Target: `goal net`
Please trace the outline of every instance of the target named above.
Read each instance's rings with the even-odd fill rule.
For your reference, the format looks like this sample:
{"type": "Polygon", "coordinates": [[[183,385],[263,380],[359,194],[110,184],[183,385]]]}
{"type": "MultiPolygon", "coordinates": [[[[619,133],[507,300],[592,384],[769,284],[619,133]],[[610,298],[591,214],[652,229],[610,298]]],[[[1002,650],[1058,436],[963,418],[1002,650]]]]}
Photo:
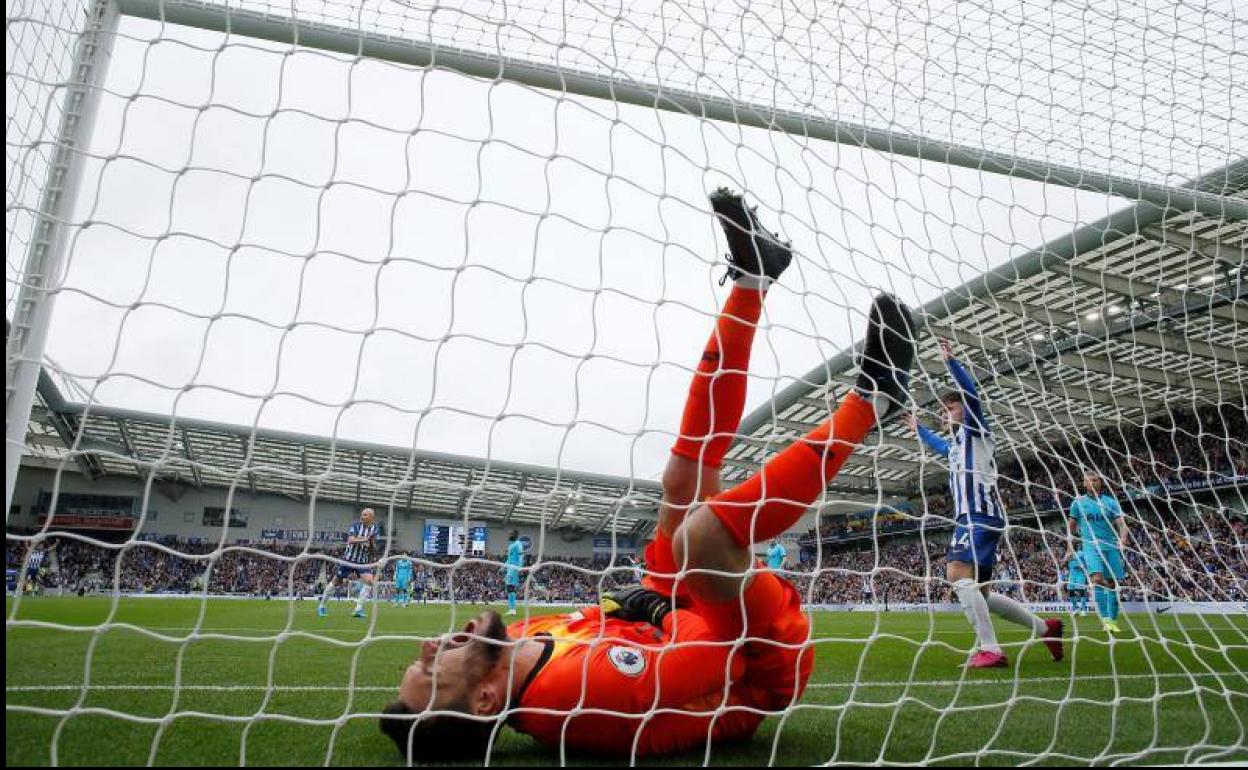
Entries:
{"type": "MultiPolygon", "coordinates": [[[[6,721],[9,763],[386,763],[401,758],[376,724],[423,644],[457,632],[488,649],[478,617],[515,599],[518,620],[576,611],[649,573],[644,546],[663,531],[664,476],[693,380],[745,382],[743,417],[692,498],[741,485],[850,397],[872,297],[889,291],[916,310],[911,402],[869,434],[788,531],[746,544],[765,574],[791,585],[806,629],[796,641],[749,630],[688,643],[656,631],[659,657],[702,649],[734,659],[697,697],[669,700],[680,679],[601,630],[551,649],[601,649],[615,676],[653,684],[651,701],[625,709],[588,684],[559,709],[527,708],[512,689],[461,738],[472,758],[507,764],[580,761],[594,747],[631,762],[670,746],[688,763],[1241,762],[1248,760],[1248,403],[1248,274],[1248,52],[1235,3],[1118,2],[720,2],[13,0],[6,3],[6,721]],[[725,304],[725,233],[706,196],[734,189],[795,252],[791,267],[767,292],[747,366],[700,369],[699,358],[725,304]],[[987,638],[954,571],[967,506],[1003,514],[994,556],[978,566],[995,640],[987,638]],[[956,380],[946,358],[961,362],[978,398],[954,397],[972,428],[943,429],[956,380]],[[376,511],[376,547],[360,558],[352,529],[362,508],[376,511]],[[1062,621],[1063,659],[1055,662],[1031,619],[1062,621]],[[968,669],[970,655],[997,650],[1005,666],[968,669]],[[992,455],[969,460],[960,430],[992,455]],[[1103,550],[1091,513],[1109,509],[1103,550]],[[543,734],[528,714],[564,720],[543,734]],[[359,557],[377,578],[363,592],[359,557]],[[520,562],[505,563],[513,529],[520,562]]],[[[402,716],[418,727],[463,711],[443,703],[402,716]]],[[[409,762],[437,752],[436,735],[405,747],[409,762]]],[[[679,570],[677,583],[693,591],[704,572],[679,570]]]]}

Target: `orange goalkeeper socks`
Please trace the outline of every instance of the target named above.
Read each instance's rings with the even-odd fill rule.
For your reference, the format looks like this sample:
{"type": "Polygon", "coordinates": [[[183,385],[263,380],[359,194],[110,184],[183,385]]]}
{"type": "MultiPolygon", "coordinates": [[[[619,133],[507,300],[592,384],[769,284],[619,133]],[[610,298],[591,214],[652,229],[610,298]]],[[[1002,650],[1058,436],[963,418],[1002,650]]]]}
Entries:
{"type": "Polygon", "coordinates": [[[641,583],[644,587],[675,599],[679,605],[685,604],[690,596],[686,581],[676,582],[675,575],[681,570],[676,563],[672,551],[672,541],[671,536],[658,529],[653,540],[644,551],[645,573],[641,583]]]}
{"type": "Polygon", "coordinates": [[[876,413],[870,402],[851,390],[845,397],[831,418],[768,461],[760,471],[738,486],[706,501],[740,546],[747,547],[772,539],[790,528],[823,491],[855,448],[876,424],[876,413]]]}
{"type": "Polygon", "coordinates": [[[710,467],[719,467],[735,436],[744,408],[747,386],[747,373],[755,331],[762,310],[764,290],[746,285],[734,284],[713,330],[691,384],[680,426],[680,433],[671,452],[710,467]]]}

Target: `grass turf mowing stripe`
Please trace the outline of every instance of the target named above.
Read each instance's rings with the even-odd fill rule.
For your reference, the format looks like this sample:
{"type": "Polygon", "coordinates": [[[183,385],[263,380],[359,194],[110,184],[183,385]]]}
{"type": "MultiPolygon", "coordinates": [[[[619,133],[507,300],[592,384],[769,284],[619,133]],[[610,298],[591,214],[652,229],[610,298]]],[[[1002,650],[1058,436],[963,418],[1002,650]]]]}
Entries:
{"type": "MultiPolygon", "coordinates": [[[[970,679],[869,681],[861,682],[809,683],[807,689],[838,689],[919,686],[927,687],[980,686],[1000,686],[1020,684],[1084,681],[1204,678],[1234,676],[1248,679],[1248,674],[1242,671],[1218,671],[1212,672],[1072,676],[1024,677],[1005,679],[981,680],[970,679]]],[[[102,691],[120,691],[175,690],[221,692],[247,692],[271,690],[277,692],[345,692],[350,691],[373,692],[395,691],[396,685],[377,686],[277,685],[270,687],[259,685],[151,685],[91,684],[86,689],[102,691]]],[[[79,684],[6,686],[6,692],[78,691],[84,688],[79,684]]]]}

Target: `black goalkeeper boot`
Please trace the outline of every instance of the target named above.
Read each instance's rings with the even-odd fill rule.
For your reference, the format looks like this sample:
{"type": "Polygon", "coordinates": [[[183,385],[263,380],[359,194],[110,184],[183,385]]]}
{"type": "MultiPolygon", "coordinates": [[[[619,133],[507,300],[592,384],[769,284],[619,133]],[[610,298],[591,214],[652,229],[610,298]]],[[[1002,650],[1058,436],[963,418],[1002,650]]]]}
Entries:
{"type": "Polygon", "coordinates": [[[909,399],[908,388],[910,371],[915,355],[915,323],[910,309],[891,294],[876,296],[869,313],[868,326],[864,347],[858,362],[859,370],[856,387],[859,394],[875,404],[878,418],[882,419],[908,403],[909,399]],[[880,404],[879,396],[884,396],[884,403],[880,404]]]}
{"type": "Polygon", "coordinates": [[[792,261],[791,244],[765,228],[758,220],[755,207],[747,207],[741,196],[725,188],[719,188],[708,197],[726,235],[730,251],[728,257],[729,265],[727,278],[735,280],[744,274],[777,280],[792,261]]]}

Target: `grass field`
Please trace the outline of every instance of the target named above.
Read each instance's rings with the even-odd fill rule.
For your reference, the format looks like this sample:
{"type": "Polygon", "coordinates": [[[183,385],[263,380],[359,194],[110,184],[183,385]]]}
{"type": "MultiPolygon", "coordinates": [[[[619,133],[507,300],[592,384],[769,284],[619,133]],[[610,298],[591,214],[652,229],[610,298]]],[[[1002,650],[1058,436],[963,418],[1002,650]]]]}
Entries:
{"type": "MultiPolygon", "coordinates": [[[[392,697],[400,672],[414,653],[414,636],[438,635],[481,608],[448,606],[378,607],[374,618],[350,619],[348,604],[335,604],[330,618],[317,619],[313,602],[127,599],[114,606],[107,598],[39,598],[23,600],[16,618],[10,600],[6,630],[6,764],[300,764],[395,765],[401,759],[370,718],[392,697]],[[73,717],[26,709],[71,710],[73,717]],[[39,622],[73,626],[73,630],[38,626],[39,622]]],[[[1014,665],[1008,670],[961,672],[971,635],[960,615],[818,613],[816,666],[803,704],[784,721],[769,719],[750,744],[715,749],[711,764],[808,764],[828,762],[930,762],[974,764],[1248,761],[1248,617],[1161,616],[1125,617],[1127,633],[1109,645],[1094,618],[1080,618],[1065,662],[1053,663],[1041,645],[1022,646],[1023,634],[1012,627],[998,626],[1014,665]]],[[[525,737],[506,730],[492,764],[554,764],[560,760],[525,737]]],[[[699,752],[664,759],[656,764],[703,764],[704,754],[699,752]]]]}

